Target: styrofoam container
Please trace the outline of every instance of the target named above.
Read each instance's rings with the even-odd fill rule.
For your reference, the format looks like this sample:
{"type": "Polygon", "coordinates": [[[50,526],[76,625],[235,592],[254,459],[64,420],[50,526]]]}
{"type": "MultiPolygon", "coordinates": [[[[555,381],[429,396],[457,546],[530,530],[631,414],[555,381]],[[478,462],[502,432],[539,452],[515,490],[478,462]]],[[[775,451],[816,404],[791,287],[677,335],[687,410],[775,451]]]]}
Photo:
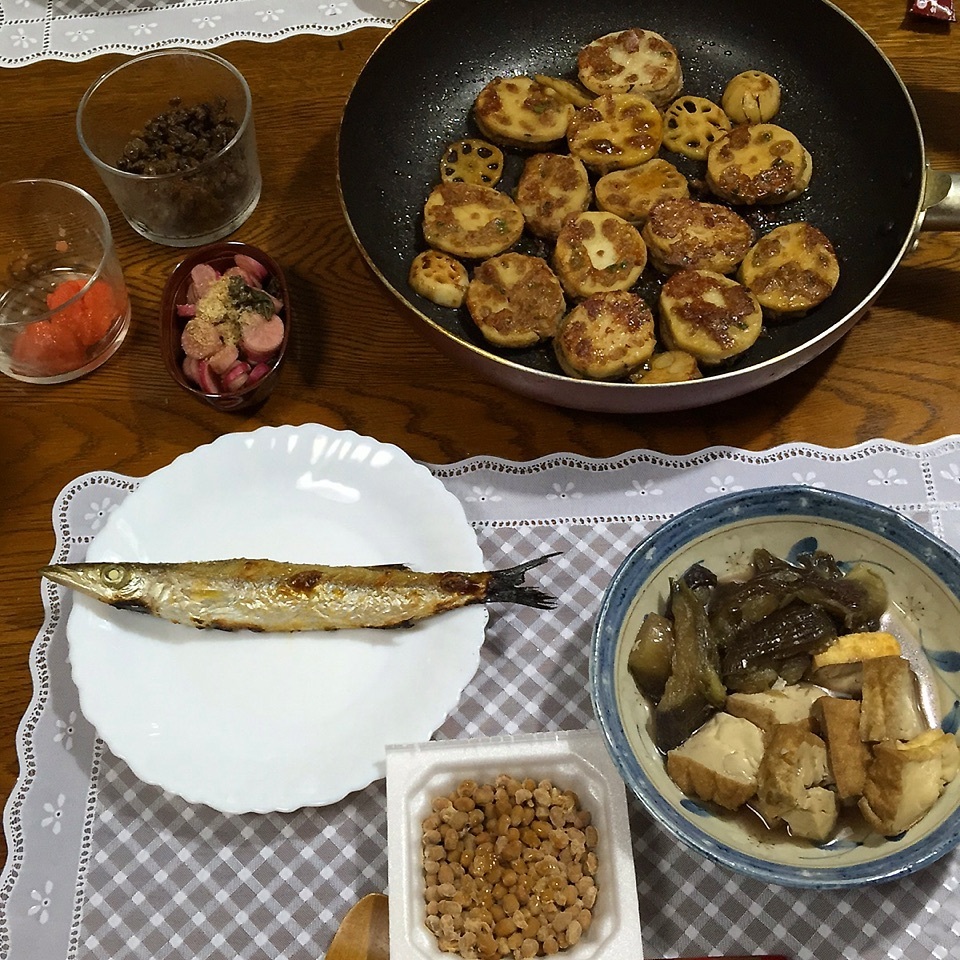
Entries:
{"type": "Polygon", "coordinates": [[[388,746],[386,758],[390,953],[392,960],[436,960],[446,956],[425,924],[425,883],[421,860],[422,822],[430,813],[433,799],[452,793],[466,779],[492,784],[498,775],[507,774],[518,779],[548,779],[561,789],[574,791],[598,830],[598,894],[590,928],[579,942],[557,956],[563,960],[642,960],[641,923],[624,784],[597,731],[573,731],[388,746]]]}

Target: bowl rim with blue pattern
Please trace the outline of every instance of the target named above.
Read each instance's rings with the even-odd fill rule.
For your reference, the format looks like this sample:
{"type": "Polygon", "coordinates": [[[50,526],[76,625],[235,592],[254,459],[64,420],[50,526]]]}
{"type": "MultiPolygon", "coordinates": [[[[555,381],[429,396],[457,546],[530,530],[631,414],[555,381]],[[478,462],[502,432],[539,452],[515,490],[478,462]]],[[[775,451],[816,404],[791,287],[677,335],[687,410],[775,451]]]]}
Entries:
{"type": "Polygon", "coordinates": [[[841,564],[863,562],[875,566],[888,585],[893,622],[881,625],[898,635],[926,693],[928,711],[939,716],[941,729],[957,735],[960,713],[960,553],[909,518],[892,509],[845,493],[802,486],[774,486],[741,491],[711,499],[674,516],[630,551],[613,576],[603,596],[591,639],[590,684],[594,710],[608,749],[625,782],[659,826],[707,858],[754,879],[795,887],[837,888],[893,880],[932,864],[960,843],[960,776],[952,781],[924,820],[895,838],[840,836],[824,844],[792,841],[783,834],[748,829],[744,813],[728,817],[682,793],[669,777],[650,733],[651,705],[638,693],[625,663],[644,613],[663,609],[671,579],[699,561],[722,576],[745,571],[755,546],[789,558],[818,547],[832,553],[841,564]]]}

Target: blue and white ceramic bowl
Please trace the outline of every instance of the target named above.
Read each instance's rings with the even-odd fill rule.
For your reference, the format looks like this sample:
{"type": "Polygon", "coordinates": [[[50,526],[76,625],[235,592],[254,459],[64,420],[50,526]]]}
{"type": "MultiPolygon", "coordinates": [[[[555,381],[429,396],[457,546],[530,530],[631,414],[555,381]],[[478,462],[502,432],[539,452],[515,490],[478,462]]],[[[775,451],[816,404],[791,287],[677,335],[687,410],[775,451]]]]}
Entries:
{"type": "Polygon", "coordinates": [[[895,879],[927,866],[951,850],[960,840],[960,777],[955,778],[923,821],[893,839],[847,829],[825,845],[794,841],[779,832],[769,833],[747,812],[727,816],[685,796],[669,777],[651,736],[652,705],[639,694],[627,668],[627,658],[645,613],[663,611],[671,580],[698,561],[722,577],[746,573],[753,549],[760,546],[788,559],[813,549],[824,549],[842,562],[864,562],[874,567],[886,582],[891,602],[882,627],[896,634],[918,674],[927,719],[955,735],[960,724],[960,555],[914,522],[889,509],[848,495],[802,487],[769,487],[713,499],[675,516],[633,549],[616,572],[604,596],[594,632],[590,666],[593,703],[607,746],[624,780],[664,829],[707,857],[734,870],[768,882],[797,887],[842,887],[895,879]]]}

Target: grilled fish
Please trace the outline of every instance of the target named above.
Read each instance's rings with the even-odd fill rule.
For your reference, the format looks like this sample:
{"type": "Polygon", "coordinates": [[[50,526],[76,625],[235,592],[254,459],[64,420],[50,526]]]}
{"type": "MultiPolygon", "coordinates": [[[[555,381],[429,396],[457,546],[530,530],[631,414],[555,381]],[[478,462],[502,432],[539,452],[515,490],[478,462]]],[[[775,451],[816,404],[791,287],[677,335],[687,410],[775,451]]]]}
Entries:
{"type": "Polygon", "coordinates": [[[550,554],[503,570],[473,573],[455,572],[421,573],[398,564],[366,567],[295,564],[261,559],[238,559],[175,563],[79,563],[46,566],[39,572],[48,579],[84,593],[117,608],[146,613],[176,623],[229,631],[245,629],[260,632],[328,631],[341,629],[403,627],[444,611],[479,603],[516,603],[542,609],[552,608],[556,601],[546,593],[522,583],[526,572],[557,554],[550,554]]]}

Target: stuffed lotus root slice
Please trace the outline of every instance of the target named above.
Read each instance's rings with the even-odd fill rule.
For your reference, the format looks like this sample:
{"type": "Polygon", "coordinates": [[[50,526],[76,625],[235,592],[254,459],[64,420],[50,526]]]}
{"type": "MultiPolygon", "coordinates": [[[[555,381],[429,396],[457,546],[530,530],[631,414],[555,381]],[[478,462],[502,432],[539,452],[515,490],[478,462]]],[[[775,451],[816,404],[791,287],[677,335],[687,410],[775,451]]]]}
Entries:
{"type": "Polygon", "coordinates": [[[445,182],[461,182],[484,185],[494,187],[499,181],[503,173],[504,154],[496,145],[477,138],[464,138],[448,145],[444,152],[440,165],[441,180],[445,182]]]}
{"type": "Polygon", "coordinates": [[[780,226],[766,234],[748,253],[740,267],[738,278],[756,297],[766,316],[772,319],[791,316],[802,316],[825,300],[834,290],[839,280],[839,262],[831,242],[820,230],[803,221],[780,226]]]}
{"type": "Polygon", "coordinates": [[[595,294],[616,290],[628,290],[639,280],[647,261],[646,247],[639,232],[635,227],[613,214],[596,211],[590,211],[568,218],[559,232],[554,250],[554,267],[567,294],[576,299],[583,299],[595,294]]]}
{"type": "Polygon", "coordinates": [[[597,380],[621,379],[642,365],[651,355],[656,345],[654,319],[649,307],[639,295],[626,291],[615,291],[590,297],[575,306],[563,320],[554,339],[555,354],[561,367],[569,376],[597,380]]]}
{"type": "Polygon", "coordinates": [[[433,250],[426,250],[417,255],[411,265],[409,273],[409,282],[414,291],[425,298],[441,306],[452,308],[458,308],[463,304],[469,281],[467,270],[457,259],[448,254],[433,250]]]}
{"type": "Polygon", "coordinates": [[[650,30],[631,28],[626,30],[609,33],[590,42],[579,51],[577,64],[580,81],[588,89],[598,94],[615,93],[638,93],[647,97],[658,107],[662,107],[679,94],[683,82],[681,64],[675,47],[661,35],[650,30]]]}
{"type": "Polygon", "coordinates": [[[570,153],[579,158],[587,167],[600,173],[637,166],[653,158],[661,146],[663,125],[660,113],[647,97],[635,94],[606,94],[596,98],[590,105],[576,111],[567,131],[567,139],[570,153]]]}
{"type": "Polygon", "coordinates": [[[474,103],[474,119],[482,135],[497,144],[520,148],[545,149],[564,138],[575,109],[572,104],[530,77],[519,76],[510,78],[496,77],[481,90],[474,103]]]}
{"type": "Polygon", "coordinates": [[[566,309],[566,303],[559,280],[542,258],[516,253],[508,253],[485,261],[475,269],[466,294],[466,307],[485,339],[496,346],[510,348],[528,347],[550,338],[555,334],[566,309]]]}
{"type": "Polygon", "coordinates": [[[655,354],[629,377],[632,382],[640,384],[661,384],[685,382],[703,378],[696,359],[685,351],[667,350],[655,354]]]}
{"type": "Polygon", "coordinates": [[[525,219],[527,228],[536,236],[551,240],[555,239],[567,217],[586,211],[593,197],[587,169],[577,158],[564,154],[538,153],[529,157],[525,163],[515,191],[515,200],[525,219]]]}
{"type": "Polygon", "coordinates": [[[662,341],[669,349],[683,351],[692,355],[700,364],[710,366],[720,364],[744,352],[756,342],[762,330],[762,310],[754,297],[745,287],[728,277],[705,270],[684,270],[676,273],[663,285],[659,301],[660,333],[662,341]]]}
{"type": "Polygon", "coordinates": [[[736,205],[773,204],[786,202],[799,196],[809,185],[812,174],[812,159],[795,134],[774,124],[765,123],[736,126],[724,137],[710,146],[707,153],[706,183],[715,195],[721,199],[736,205]]]}
{"type": "Polygon", "coordinates": [[[424,238],[429,246],[455,256],[470,259],[482,259],[500,254],[519,240],[524,228],[523,215],[511,198],[491,187],[464,183],[439,183],[431,192],[424,206],[423,221],[424,238]]]}
{"type": "Polygon", "coordinates": [[[589,105],[593,100],[595,95],[581,86],[566,79],[539,74],[535,74],[534,79],[543,86],[548,88],[559,97],[577,108],[589,105]]]}
{"type": "Polygon", "coordinates": [[[751,70],[739,74],[731,79],[724,90],[721,103],[724,112],[735,123],[767,123],[779,112],[781,101],[781,88],[779,82],[773,77],[761,71],[751,70]]]}
{"type": "Polygon", "coordinates": [[[689,187],[686,179],[673,164],[658,157],[630,169],[611,171],[598,179],[593,190],[598,209],[610,212],[639,227],[645,223],[653,207],[664,199],[689,198],[689,187]]]}
{"type": "Polygon", "coordinates": [[[733,272],[746,255],[754,241],[754,232],[748,223],[734,211],[722,205],[687,199],[668,199],[657,204],[652,210],[642,231],[651,263],[660,273],[671,274],[680,269],[703,269],[725,274],[733,272]]]}
{"type": "Polygon", "coordinates": [[[684,96],[672,103],[664,113],[663,145],[669,150],[695,160],[705,160],[709,146],[728,132],[732,125],[729,118],[719,106],[704,97],[684,96]]]}

